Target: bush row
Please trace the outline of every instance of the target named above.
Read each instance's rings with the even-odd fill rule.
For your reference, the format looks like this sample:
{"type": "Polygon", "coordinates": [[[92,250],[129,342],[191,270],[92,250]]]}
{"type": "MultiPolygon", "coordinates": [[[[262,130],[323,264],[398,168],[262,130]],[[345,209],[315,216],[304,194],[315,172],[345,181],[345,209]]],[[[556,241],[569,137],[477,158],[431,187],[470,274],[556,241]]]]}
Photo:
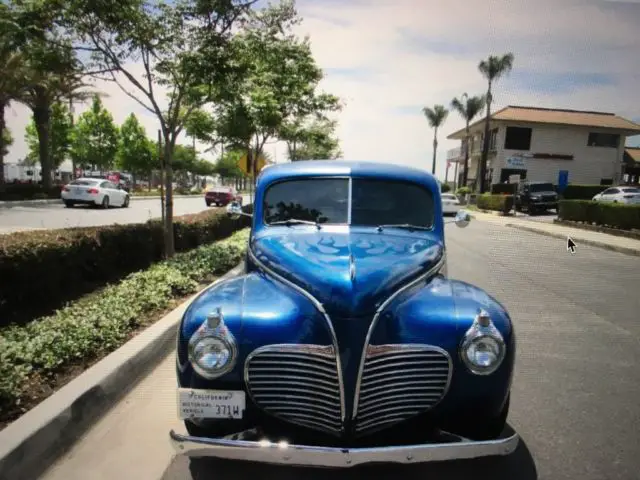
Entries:
{"type": "Polygon", "coordinates": [[[58,311],[53,315],[33,321],[23,326],[11,326],[0,330],[0,411],[14,408],[24,394],[32,376],[38,375],[41,379],[58,372],[65,367],[93,359],[102,354],[111,352],[123,344],[144,319],[167,308],[172,300],[196,292],[202,283],[229,270],[242,260],[248,240],[249,232],[245,229],[222,241],[200,247],[192,251],[178,254],[174,258],[154,265],[147,270],[131,274],[118,284],[110,286],[86,299],[74,303],[58,311]]]}
{"type": "Polygon", "coordinates": [[[640,229],[640,205],[629,205],[599,202],[584,200],[560,200],[560,210],[558,215],[559,219],[581,222],[625,230],[640,229]]]}
{"type": "Polygon", "coordinates": [[[495,194],[485,193],[477,196],[477,207],[481,209],[497,211],[507,213],[513,209],[513,195],[495,194]]]}
{"type": "MultiPolygon", "coordinates": [[[[0,327],[15,321],[19,323],[50,312],[63,304],[108,282],[117,280],[130,273],[147,267],[154,262],[162,259],[164,250],[163,227],[160,220],[151,220],[146,223],[43,231],[20,232],[0,236],[0,327]]],[[[178,253],[227,237],[237,230],[249,225],[248,217],[233,219],[223,211],[210,210],[196,214],[176,217],[174,225],[175,248],[178,253]]]]}
{"type": "Polygon", "coordinates": [[[9,183],[0,185],[0,201],[14,201],[40,199],[55,199],[60,197],[62,186],[59,185],[53,186],[49,189],[45,189],[42,185],[35,183],[26,183],[22,184],[18,183],[9,183]]]}
{"type": "Polygon", "coordinates": [[[597,185],[577,185],[569,184],[566,188],[562,193],[562,198],[569,200],[590,200],[597,194],[605,190],[609,186],[597,185]]]}

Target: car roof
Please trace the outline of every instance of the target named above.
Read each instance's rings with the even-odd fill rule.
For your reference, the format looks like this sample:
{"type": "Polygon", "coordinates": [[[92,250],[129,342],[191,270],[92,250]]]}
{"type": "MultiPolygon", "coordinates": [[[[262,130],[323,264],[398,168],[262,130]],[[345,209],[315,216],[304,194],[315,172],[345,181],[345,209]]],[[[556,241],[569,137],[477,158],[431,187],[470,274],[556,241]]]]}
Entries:
{"type": "Polygon", "coordinates": [[[258,189],[275,181],[288,178],[318,176],[348,176],[370,178],[384,178],[410,181],[428,186],[433,189],[440,189],[438,182],[434,176],[424,170],[396,164],[361,161],[329,160],[307,160],[276,164],[262,171],[258,179],[258,189]]]}

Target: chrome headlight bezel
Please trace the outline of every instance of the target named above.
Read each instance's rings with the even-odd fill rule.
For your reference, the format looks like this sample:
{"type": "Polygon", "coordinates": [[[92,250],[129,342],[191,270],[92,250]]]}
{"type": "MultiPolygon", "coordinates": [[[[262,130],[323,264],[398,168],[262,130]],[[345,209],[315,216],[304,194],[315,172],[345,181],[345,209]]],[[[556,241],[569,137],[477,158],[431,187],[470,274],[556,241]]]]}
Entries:
{"type": "Polygon", "coordinates": [[[205,322],[194,333],[189,340],[188,347],[188,356],[189,362],[196,373],[203,378],[208,380],[212,380],[220,377],[231,371],[236,365],[238,357],[238,348],[235,338],[226,326],[220,309],[217,309],[214,313],[210,314],[205,322]],[[227,362],[218,368],[208,368],[199,363],[196,357],[196,348],[201,342],[213,340],[220,342],[229,352],[229,356],[227,362]]]}
{"type": "Polygon", "coordinates": [[[475,318],[474,322],[465,334],[459,349],[460,358],[470,372],[476,375],[490,375],[499,369],[506,355],[506,345],[503,336],[495,326],[487,312],[481,310],[475,318]],[[472,362],[467,355],[468,349],[474,344],[484,339],[489,339],[497,344],[498,350],[495,361],[489,367],[483,367],[472,362]]]}

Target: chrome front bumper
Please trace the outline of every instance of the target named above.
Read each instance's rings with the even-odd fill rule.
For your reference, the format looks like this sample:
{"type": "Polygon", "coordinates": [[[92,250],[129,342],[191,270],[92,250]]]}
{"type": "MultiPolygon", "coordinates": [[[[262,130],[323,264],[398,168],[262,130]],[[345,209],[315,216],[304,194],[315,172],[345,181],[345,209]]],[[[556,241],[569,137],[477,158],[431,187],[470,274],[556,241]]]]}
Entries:
{"type": "Polygon", "coordinates": [[[355,448],[351,449],[309,446],[270,442],[266,440],[260,441],[250,441],[204,438],[178,434],[172,430],[170,434],[171,442],[178,454],[190,457],[210,457],[275,464],[284,464],[300,466],[331,467],[349,467],[369,463],[395,463],[406,464],[474,458],[488,456],[508,455],[515,451],[518,445],[519,437],[516,432],[510,432],[508,436],[496,440],[484,441],[473,441],[465,439],[455,442],[372,448],[355,448]]]}

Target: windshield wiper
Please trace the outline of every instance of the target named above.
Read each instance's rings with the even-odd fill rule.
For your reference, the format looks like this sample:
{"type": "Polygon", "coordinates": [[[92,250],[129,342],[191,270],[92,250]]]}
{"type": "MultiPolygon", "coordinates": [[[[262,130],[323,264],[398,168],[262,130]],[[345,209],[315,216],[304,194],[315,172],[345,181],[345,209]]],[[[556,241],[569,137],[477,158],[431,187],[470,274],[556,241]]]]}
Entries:
{"type": "Polygon", "coordinates": [[[284,225],[288,226],[298,224],[303,224],[316,226],[319,230],[322,226],[317,222],[312,221],[308,220],[298,219],[293,218],[291,219],[284,220],[280,221],[277,221],[269,223],[269,225],[284,225]]]}
{"type": "Polygon", "coordinates": [[[410,224],[382,224],[377,227],[378,231],[382,231],[385,228],[400,228],[412,230],[431,230],[431,227],[428,227],[410,224]]]}

